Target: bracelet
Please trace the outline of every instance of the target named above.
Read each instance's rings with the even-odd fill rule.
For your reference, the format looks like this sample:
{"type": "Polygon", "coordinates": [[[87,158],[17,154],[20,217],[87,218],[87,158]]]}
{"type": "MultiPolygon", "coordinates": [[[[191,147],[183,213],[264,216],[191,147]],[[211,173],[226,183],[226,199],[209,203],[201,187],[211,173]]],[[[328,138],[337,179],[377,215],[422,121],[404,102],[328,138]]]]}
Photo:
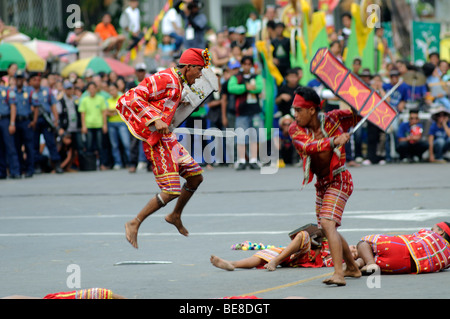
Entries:
{"type": "Polygon", "coordinates": [[[334,138],[330,138],[330,144],[332,148],[335,148],[335,144],[334,141],[336,137],[332,137],[334,138]]]}

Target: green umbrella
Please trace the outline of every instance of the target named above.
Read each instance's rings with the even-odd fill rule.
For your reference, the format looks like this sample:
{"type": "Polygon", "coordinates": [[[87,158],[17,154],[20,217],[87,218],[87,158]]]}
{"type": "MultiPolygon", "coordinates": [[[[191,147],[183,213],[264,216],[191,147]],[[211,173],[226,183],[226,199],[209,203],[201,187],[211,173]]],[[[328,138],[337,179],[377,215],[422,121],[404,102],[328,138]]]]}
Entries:
{"type": "Polygon", "coordinates": [[[11,43],[0,43],[0,71],[6,70],[12,63],[16,63],[19,69],[25,69],[31,71],[42,72],[46,70],[46,61],[30,49],[22,44],[13,42],[11,43]]]}
{"type": "Polygon", "coordinates": [[[83,76],[86,70],[91,69],[95,73],[103,72],[108,73],[112,71],[116,72],[118,75],[125,76],[133,75],[135,71],[133,67],[114,59],[108,58],[104,58],[96,56],[92,57],[78,60],[72,63],[65,67],[62,71],[62,76],[67,77],[70,73],[75,72],[79,76],[83,76]]]}

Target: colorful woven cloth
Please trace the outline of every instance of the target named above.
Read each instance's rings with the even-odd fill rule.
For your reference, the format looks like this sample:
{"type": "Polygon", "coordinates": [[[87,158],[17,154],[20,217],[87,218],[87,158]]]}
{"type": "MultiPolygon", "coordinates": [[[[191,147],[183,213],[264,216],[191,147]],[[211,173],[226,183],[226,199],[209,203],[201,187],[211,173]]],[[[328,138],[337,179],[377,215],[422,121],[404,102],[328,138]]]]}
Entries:
{"type": "Polygon", "coordinates": [[[151,164],[156,181],[162,191],[169,194],[181,194],[180,176],[186,179],[186,178],[202,174],[203,170],[182,145],[178,141],[175,134],[173,134],[163,136],[154,146],[144,143],[143,145],[145,156],[151,164]]]}
{"type": "Polygon", "coordinates": [[[44,299],[112,299],[113,292],[110,290],[102,288],[93,288],[89,289],[85,289],[76,291],[65,292],[61,292],[52,294],[45,295],[44,299]]]}
{"type": "Polygon", "coordinates": [[[317,181],[315,185],[316,189],[316,214],[318,226],[321,229],[321,219],[323,218],[335,221],[337,226],[341,225],[342,216],[348,199],[353,191],[353,183],[351,174],[347,170],[335,175],[331,181],[330,181],[328,176],[317,181]]]}

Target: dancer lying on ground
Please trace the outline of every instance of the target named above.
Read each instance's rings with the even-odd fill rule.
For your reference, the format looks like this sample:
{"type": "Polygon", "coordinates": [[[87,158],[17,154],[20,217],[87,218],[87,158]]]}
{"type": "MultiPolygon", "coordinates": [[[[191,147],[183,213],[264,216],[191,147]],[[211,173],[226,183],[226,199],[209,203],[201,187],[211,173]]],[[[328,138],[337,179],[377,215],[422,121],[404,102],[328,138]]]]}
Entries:
{"type": "Polygon", "coordinates": [[[446,222],[440,222],[432,227],[431,230],[425,229],[421,229],[417,232],[413,234],[401,235],[381,235],[383,234],[370,235],[363,237],[357,246],[358,258],[356,262],[362,271],[371,272],[381,270],[381,273],[392,274],[426,273],[437,272],[450,267],[450,224],[446,222]]]}
{"type": "Polygon", "coordinates": [[[313,244],[308,231],[299,231],[287,247],[274,247],[260,251],[250,257],[241,260],[233,261],[228,261],[213,255],[210,258],[211,263],[216,267],[226,270],[231,271],[237,268],[250,269],[255,268],[264,268],[270,271],[276,270],[277,266],[288,267],[306,267],[311,268],[328,267],[332,267],[333,265],[328,246],[328,241],[322,236],[313,244]]]}

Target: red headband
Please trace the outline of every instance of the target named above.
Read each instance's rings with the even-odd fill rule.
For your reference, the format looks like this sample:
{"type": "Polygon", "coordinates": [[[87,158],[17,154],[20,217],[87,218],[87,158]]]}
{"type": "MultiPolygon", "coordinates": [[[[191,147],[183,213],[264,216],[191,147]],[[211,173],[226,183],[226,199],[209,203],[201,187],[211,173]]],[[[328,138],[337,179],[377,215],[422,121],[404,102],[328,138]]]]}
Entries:
{"type": "Polygon", "coordinates": [[[309,108],[314,108],[319,107],[321,106],[311,101],[308,101],[304,99],[301,95],[297,94],[296,93],[292,106],[295,108],[304,108],[308,109],[309,108]]]}
{"type": "Polygon", "coordinates": [[[445,222],[441,222],[437,224],[435,224],[439,227],[449,236],[450,236],[450,228],[445,222]]]}

